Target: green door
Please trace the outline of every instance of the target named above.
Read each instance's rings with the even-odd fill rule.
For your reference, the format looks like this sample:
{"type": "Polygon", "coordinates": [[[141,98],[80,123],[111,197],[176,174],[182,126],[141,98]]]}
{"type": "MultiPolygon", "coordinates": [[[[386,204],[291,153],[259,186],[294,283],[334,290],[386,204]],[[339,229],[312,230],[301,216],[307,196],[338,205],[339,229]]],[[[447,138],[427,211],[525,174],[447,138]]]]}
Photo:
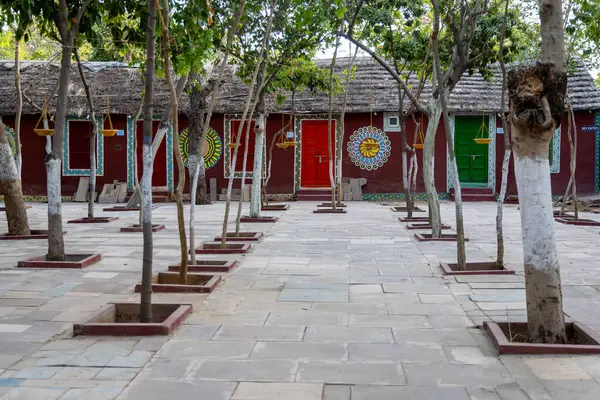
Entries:
{"type": "MultiPolygon", "coordinates": [[[[478,133],[482,124],[482,117],[475,117],[455,116],[455,132],[454,136],[455,146],[455,152],[460,182],[468,184],[487,184],[488,180],[488,145],[484,144],[477,144],[474,140],[478,133]]],[[[486,126],[489,126],[487,115],[484,119],[486,126]]],[[[484,137],[487,137],[487,129],[484,133],[484,137]]]]}

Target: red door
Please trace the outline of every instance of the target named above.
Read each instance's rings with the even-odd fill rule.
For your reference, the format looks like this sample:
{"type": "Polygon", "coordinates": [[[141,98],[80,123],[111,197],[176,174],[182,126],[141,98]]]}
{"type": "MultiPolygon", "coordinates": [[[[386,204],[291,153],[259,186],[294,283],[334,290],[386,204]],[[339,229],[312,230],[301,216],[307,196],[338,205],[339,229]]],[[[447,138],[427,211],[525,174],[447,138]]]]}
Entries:
{"type": "MultiPolygon", "coordinates": [[[[166,145],[166,134],[154,158],[153,166],[152,187],[163,187],[167,186],[167,168],[166,145]]],[[[137,151],[138,173],[139,179],[141,180],[143,172],[143,121],[137,121],[137,151]]],[[[153,139],[158,129],[159,121],[155,121],[153,124],[153,139]]]]}
{"type": "MultiPolygon", "coordinates": [[[[328,121],[324,120],[306,120],[302,122],[302,134],[301,138],[302,142],[301,169],[301,187],[330,187],[329,170],[328,141],[327,137],[328,127],[328,121]]],[[[332,130],[331,134],[333,159],[335,160],[335,121],[332,121],[332,130]]]]}

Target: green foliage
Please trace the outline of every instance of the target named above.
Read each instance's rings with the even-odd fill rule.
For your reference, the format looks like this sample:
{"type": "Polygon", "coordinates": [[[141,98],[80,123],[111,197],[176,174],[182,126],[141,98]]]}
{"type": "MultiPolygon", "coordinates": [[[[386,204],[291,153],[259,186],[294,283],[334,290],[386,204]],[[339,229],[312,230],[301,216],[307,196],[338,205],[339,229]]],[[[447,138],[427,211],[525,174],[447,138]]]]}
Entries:
{"type": "Polygon", "coordinates": [[[600,2],[596,0],[570,0],[567,4],[567,11],[565,28],[566,44],[567,50],[569,57],[576,57],[580,58],[590,66],[597,65],[600,63],[600,2]]]}
{"type": "MultiPolygon", "coordinates": [[[[332,33],[341,22],[340,17],[344,15],[346,8],[341,0],[326,2],[319,0],[278,0],[275,7],[272,31],[270,38],[268,63],[266,67],[266,82],[265,93],[273,92],[280,88],[289,87],[298,84],[320,87],[322,77],[316,69],[310,67],[310,60],[318,50],[331,44],[333,37],[332,33]],[[297,72],[298,78],[292,78],[297,72]]],[[[269,7],[268,1],[248,1],[238,38],[233,47],[234,60],[238,65],[238,75],[247,82],[254,71],[266,27],[265,22],[269,7]]]]}
{"type": "Polygon", "coordinates": [[[598,73],[595,80],[595,83],[598,88],[600,88],[600,73],[598,73]]]}
{"type": "MultiPolygon", "coordinates": [[[[315,65],[311,59],[303,58],[298,58],[291,61],[277,72],[272,82],[271,90],[281,90],[293,93],[303,90],[307,90],[313,92],[324,92],[329,90],[329,69],[315,65]]],[[[333,86],[333,94],[335,95],[343,92],[340,76],[334,73],[333,86]]],[[[287,99],[283,93],[278,92],[276,101],[281,104],[287,99]]]]}
{"type": "MultiPolygon", "coordinates": [[[[29,41],[25,43],[21,41],[20,48],[20,56],[21,60],[49,60],[56,55],[61,53],[59,44],[55,41],[42,36],[39,31],[35,27],[29,31],[29,41]]],[[[0,30],[0,59],[9,60],[14,59],[15,45],[15,36],[14,31],[6,29],[8,30],[0,30]]]]}

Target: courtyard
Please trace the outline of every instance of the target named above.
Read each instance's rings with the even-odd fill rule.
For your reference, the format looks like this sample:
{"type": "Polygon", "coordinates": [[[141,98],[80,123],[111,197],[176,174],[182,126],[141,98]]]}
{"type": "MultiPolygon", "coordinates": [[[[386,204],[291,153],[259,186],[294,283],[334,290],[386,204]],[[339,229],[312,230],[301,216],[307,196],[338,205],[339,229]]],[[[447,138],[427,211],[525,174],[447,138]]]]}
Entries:
{"type": "MultiPolygon", "coordinates": [[[[104,399],[158,400],[171,398],[214,400],[371,400],[439,400],[600,399],[600,356],[498,356],[486,335],[479,327],[484,320],[525,321],[526,315],[519,206],[506,204],[504,218],[507,267],[516,270],[516,274],[444,277],[438,263],[455,261],[456,243],[418,242],[387,204],[349,201],[346,215],[314,215],[315,202],[294,202],[286,212],[265,212],[281,217],[276,224],[242,224],[242,231],[264,232],[264,236],[246,256],[201,256],[205,259],[240,260],[239,266],[223,276],[221,284],[210,294],[153,293],[153,303],[192,303],[194,312],[172,335],[161,337],[73,337],[73,323],[83,323],[109,302],[140,302],[132,288],[141,280],[142,233],[119,233],[120,227],[137,223],[137,212],[99,213],[121,218],[108,224],[65,224],[65,245],[69,253],[102,253],[102,262],[81,270],[36,270],[15,268],[18,261],[47,252],[47,240],[0,241],[0,399],[104,399]]],[[[598,228],[556,224],[566,316],[600,331],[600,253],[598,228]]],[[[496,251],[495,202],[464,203],[468,261],[492,261],[496,251]]],[[[166,230],[154,234],[154,272],[165,271],[180,255],[175,204],[163,204],[153,211],[153,223],[166,224],[166,230]]],[[[197,208],[196,243],[213,240],[222,227],[223,202],[197,208]]],[[[28,212],[31,229],[46,229],[47,205],[33,202],[28,212]]],[[[63,203],[63,221],[86,215],[86,204],[63,203]]],[[[442,221],[455,228],[454,203],[441,202],[442,221]]],[[[6,231],[6,216],[0,212],[0,230],[6,231]]],[[[598,219],[593,213],[583,217],[598,219]]]]}

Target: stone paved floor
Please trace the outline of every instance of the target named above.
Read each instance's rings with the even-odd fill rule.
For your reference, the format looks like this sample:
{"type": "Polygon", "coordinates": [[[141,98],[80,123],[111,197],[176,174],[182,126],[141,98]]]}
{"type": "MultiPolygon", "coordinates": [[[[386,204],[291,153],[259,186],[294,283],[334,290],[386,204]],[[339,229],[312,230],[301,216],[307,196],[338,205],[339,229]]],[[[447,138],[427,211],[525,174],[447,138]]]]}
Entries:
{"type": "MultiPolygon", "coordinates": [[[[244,231],[265,231],[266,236],[211,295],[154,294],[154,302],[192,302],[195,312],[173,336],[154,338],[72,338],[72,322],[82,322],[107,302],[136,302],[140,298],[131,290],[141,276],[141,234],[118,232],[118,228],[136,222],[137,213],[118,213],[120,221],[99,225],[65,225],[68,234],[65,239],[68,252],[102,252],[103,262],[81,271],[39,271],[14,269],[18,260],[45,252],[45,240],[0,242],[0,399],[94,399],[160,400],[164,399],[241,400],[364,400],[445,399],[451,400],[600,399],[600,357],[497,357],[486,337],[475,326],[485,319],[524,320],[524,299],[519,217],[517,206],[505,206],[505,228],[509,266],[517,270],[517,276],[489,276],[442,278],[438,262],[454,260],[454,243],[417,243],[389,208],[373,203],[349,203],[347,215],[312,215],[315,203],[294,203],[277,224],[244,224],[244,231]]],[[[600,331],[600,253],[598,228],[557,225],[566,314],[600,331]]],[[[465,208],[468,256],[471,261],[490,260],[495,253],[495,203],[466,203],[465,208]]],[[[174,205],[163,205],[154,211],[154,222],[167,224],[167,230],[154,235],[155,271],[164,270],[179,255],[174,205]]],[[[222,218],[223,203],[198,208],[197,242],[214,238],[222,218]]],[[[35,204],[28,210],[32,228],[46,228],[46,205],[35,204]]],[[[64,204],[64,221],[85,215],[84,204],[64,204]]],[[[443,202],[443,221],[455,227],[453,203],[443,202]]],[[[0,213],[0,231],[6,230],[5,215],[0,213]]]]}

